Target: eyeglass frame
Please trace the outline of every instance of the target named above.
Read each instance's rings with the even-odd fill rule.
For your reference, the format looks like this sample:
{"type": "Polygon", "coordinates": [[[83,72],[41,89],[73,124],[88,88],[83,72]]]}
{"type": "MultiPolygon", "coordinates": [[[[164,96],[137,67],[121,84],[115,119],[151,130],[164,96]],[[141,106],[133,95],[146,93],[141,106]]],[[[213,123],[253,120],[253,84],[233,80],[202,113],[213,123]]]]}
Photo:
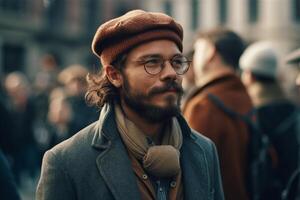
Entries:
{"type": "Polygon", "coordinates": [[[144,70],[145,70],[147,74],[152,75],[156,75],[160,73],[163,69],[165,66],[165,62],[168,61],[177,75],[183,75],[187,72],[191,65],[191,62],[193,61],[188,60],[188,58],[187,57],[180,54],[176,54],[178,55],[174,55],[172,58],[168,59],[164,59],[159,55],[151,55],[142,60],[137,60],[136,62],[144,66],[144,70]],[[149,63],[150,60],[147,61],[146,59],[152,57],[153,57],[152,61],[153,60],[155,59],[160,61],[161,62],[156,64],[159,65],[160,70],[156,73],[150,73],[148,69],[147,71],[147,67],[146,64],[149,63]],[[176,60],[173,60],[178,57],[186,59],[185,60],[183,63],[187,64],[187,66],[185,70],[181,73],[178,73],[173,65],[175,65],[172,63],[176,60]]]}

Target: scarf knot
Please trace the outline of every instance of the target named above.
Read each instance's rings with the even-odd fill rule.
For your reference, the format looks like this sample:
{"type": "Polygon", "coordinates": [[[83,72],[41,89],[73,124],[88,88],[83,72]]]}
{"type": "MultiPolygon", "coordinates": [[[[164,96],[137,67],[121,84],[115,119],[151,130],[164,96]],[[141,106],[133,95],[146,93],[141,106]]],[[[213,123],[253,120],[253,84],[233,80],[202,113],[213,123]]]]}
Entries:
{"type": "Polygon", "coordinates": [[[149,142],[149,138],[131,121],[125,116],[119,105],[115,104],[115,110],[117,127],[120,133],[121,137],[127,148],[131,152],[134,157],[142,163],[144,169],[150,174],[156,177],[161,178],[168,178],[176,176],[180,171],[180,150],[182,143],[182,134],[180,126],[176,118],[172,118],[169,123],[164,130],[162,138],[162,145],[154,145],[149,142]]]}

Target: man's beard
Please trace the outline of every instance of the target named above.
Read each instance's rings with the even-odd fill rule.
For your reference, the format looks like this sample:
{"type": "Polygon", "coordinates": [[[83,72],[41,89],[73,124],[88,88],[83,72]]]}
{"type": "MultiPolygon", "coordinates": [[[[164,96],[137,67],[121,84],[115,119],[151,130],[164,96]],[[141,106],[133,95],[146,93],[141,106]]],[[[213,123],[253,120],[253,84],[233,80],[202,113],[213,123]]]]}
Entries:
{"type": "Polygon", "coordinates": [[[173,80],[167,81],[163,87],[157,88],[157,87],[150,90],[148,94],[134,93],[128,82],[126,78],[124,78],[124,85],[122,89],[123,98],[126,105],[134,111],[141,117],[145,119],[151,123],[156,123],[165,121],[171,118],[180,114],[180,103],[183,92],[182,87],[173,80]],[[167,99],[169,105],[163,108],[146,102],[146,101],[151,99],[154,95],[161,94],[170,90],[175,90],[178,95],[176,104],[173,103],[174,99],[173,95],[167,99]]]}

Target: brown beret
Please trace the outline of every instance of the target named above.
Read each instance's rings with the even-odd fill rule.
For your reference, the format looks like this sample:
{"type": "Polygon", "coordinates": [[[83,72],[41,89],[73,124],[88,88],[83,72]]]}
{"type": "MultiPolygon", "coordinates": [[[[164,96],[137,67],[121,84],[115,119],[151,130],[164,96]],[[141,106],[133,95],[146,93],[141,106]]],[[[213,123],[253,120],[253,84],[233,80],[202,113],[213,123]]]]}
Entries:
{"type": "Polygon", "coordinates": [[[183,29],[179,23],[178,23],[172,18],[166,14],[150,12],[146,12],[142,10],[133,10],[120,17],[111,20],[101,25],[96,32],[92,44],[92,50],[101,60],[102,65],[105,66],[111,64],[119,55],[136,46],[143,43],[159,39],[167,39],[175,42],[181,52],[182,50],[183,29]]]}

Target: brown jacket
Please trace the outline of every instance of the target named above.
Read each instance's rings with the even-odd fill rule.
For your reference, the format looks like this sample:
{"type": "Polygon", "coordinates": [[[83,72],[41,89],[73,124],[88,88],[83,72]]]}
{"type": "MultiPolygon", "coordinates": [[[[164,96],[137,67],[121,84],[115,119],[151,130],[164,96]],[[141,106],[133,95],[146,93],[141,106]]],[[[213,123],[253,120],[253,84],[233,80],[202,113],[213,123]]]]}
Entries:
{"type": "Polygon", "coordinates": [[[248,133],[246,125],[241,121],[233,120],[212,102],[207,98],[209,93],[218,97],[228,107],[241,114],[247,114],[252,108],[251,100],[247,93],[245,88],[238,77],[232,72],[228,70],[222,70],[207,74],[200,87],[199,87],[191,94],[183,108],[184,116],[191,127],[209,138],[216,144],[220,160],[221,171],[223,182],[223,186],[226,200],[245,200],[249,199],[247,193],[245,183],[245,178],[247,163],[246,164],[247,156],[248,133]]]}

